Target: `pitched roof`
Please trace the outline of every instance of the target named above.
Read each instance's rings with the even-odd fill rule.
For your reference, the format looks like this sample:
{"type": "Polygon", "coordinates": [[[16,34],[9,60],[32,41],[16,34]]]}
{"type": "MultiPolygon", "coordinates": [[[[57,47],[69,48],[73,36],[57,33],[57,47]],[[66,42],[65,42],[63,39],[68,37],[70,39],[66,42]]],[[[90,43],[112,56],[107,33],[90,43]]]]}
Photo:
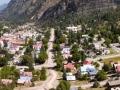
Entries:
{"type": "Polygon", "coordinates": [[[76,79],[76,77],[74,76],[66,76],[67,81],[75,81],[76,79]]]}
{"type": "Polygon", "coordinates": [[[119,65],[116,67],[118,72],[120,72],[120,65],[119,65]]]}
{"type": "Polygon", "coordinates": [[[64,65],[64,69],[69,68],[72,70],[76,69],[75,68],[73,64],[71,63],[66,64],[68,65],[64,65]]]}
{"type": "Polygon", "coordinates": [[[24,80],[18,79],[17,83],[20,84],[30,83],[29,82],[28,80],[24,80]]]}
{"type": "Polygon", "coordinates": [[[88,65],[92,63],[89,61],[84,61],[83,65],[88,65]]]}
{"type": "Polygon", "coordinates": [[[27,76],[20,76],[21,81],[22,80],[26,80],[30,81],[31,79],[31,77],[27,76]]]}
{"type": "Polygon", "coordinates": [[[111,86],[113,86],[120,85],[120,80],[116,80],[114,81],[110,81],[107,83],[111,86]]]}
{"type": "Polygon", "coordinates": [[[23,76],[28,76],[32,77],[32,72],[20,72],[20,75],[23,76]]]}
{"type": "Polygon", "coordinates": [[[2,79],[1,83],[5,85],[13,83],[12,82],[12,80],[8,79],[2,79]]]}

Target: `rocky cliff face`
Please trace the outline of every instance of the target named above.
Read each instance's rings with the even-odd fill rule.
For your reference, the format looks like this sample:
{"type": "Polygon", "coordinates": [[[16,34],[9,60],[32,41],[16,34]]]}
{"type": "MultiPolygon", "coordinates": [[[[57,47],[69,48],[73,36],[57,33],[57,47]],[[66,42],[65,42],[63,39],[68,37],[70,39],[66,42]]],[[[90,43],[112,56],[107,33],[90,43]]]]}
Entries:
{"type": "Polygon", "coordinates": [[[73,17],[79,16],[84,14],[85,13],[86,13],[98,10],[98,11],[101,10],[108,8],[113,7],[118,3],[120,2],[120,0],[11,0],[10,3],[9,3],[7,8],[0,13],[0,17],[5,18],[15,18],[19,20],[44,20],[54,18],[63,16],[63,14],[72,13],[73,13],[73,17]]]}
{"type": "Polygon", "coordinates": [[[11,0],[9,4],[8,5],[8,6],[5,10],[0,13],[1,18],[2,17],[6,17],[4,18],[9,17],[15,17],[19,19],[19,18],[24,19],[40,19],[44,12],[49,8],[55,5],[60,1],[58,0],[11,0]]]}

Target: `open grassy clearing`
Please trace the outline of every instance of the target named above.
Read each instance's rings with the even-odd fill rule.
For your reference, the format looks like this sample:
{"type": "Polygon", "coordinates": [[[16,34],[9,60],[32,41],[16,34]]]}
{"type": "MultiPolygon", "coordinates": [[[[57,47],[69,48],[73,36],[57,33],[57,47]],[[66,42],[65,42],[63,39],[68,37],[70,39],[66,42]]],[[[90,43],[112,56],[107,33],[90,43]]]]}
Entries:
{"type": "Polygon", "coordinates": [[[111,61],[116,62],[120,62],[120,56],[118,57],[116,57],[107,59],[103,59],[103,61],[101,62],[108,63],[111,61]]]}

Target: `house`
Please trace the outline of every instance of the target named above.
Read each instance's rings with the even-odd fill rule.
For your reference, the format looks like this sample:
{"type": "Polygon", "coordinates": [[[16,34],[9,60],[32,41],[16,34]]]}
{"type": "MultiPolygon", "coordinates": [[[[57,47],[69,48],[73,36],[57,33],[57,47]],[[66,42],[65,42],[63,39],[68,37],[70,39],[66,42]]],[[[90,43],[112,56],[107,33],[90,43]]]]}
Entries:
{"type": "Polygon", "coordinates": [[[13,81],[10,79],[2,79],[1,82],[2,85],[7,85],[12,83],[13,81]]]}
{"type": "Polygon", "coordinates": [[[88,35],[82,35],[82,38],[85,39],[89,39],[91,37],[88,35]]]}
{"type": "Polygon", "coordinates": [[[62,55],[63,59],[69,59],[67,58],[71,57],[73,56],[69,53],[65,53],[62,55]]]}
{"type": "Polygon", "coordinates": [[[65,53],[70,53],[71,48],[69,46],[65,46],[61,52],[62,54],[65,53]]]}
{"type": "Polygon", "coordinates": [[[66,73],[66,80],[69,81],[75,81],[76,79],[75,75],[74,75],[71,73],[66,73]]]}
{"type": "Polygon", "coordinates": [[[66,64],[68,65],[64,65],[64,69],[69,68],[72,70],[73,70],[77,69],[73,66],[75,65],[71,63],[66,64]]]}
{"type": "Polygon", "coordinates": [[[83,65],[91,65],[91,62],[89,61],[85,61],[84,60],[83,65]]]}
{"type": "Polygon", "coordinates": [[[66,28],[68,32],[70,31],[74,31],[72,32],[77,33],[77,31],[81,31],[82,30],[82,26],[80,25],[76,26],[72,25],[68,27],[66,27],[66,28]]]}
{"type": "Polygon", "coordinates": [[[60,48],[64,49],[63,48],[65,47],[65,43],[61,43],[60,46],[60,48]]]}
{"type": "Polygon", "coordinates": [[[116,72],[119,73],[120,73],[120,66],[119,64],[116,68],[116,72]]]}
{"type": "Polygon", "coordinates": [[[101,48],[101,44],[97,42],[93,42],[94,47],[96,50],[100,50],[101,48]]]}
{"type": "Polygon", "coordinates": [[[102,54],[105,54],[103,55],[108,54],[110,53],[110,49],[109,48],[105,48],[105,50],[104,48],[102,54]]]}
{"type": "Polygon", "coordinates": [[[78,29],[78,28],[74,26],[70,26],[66,28],[68,31],[72,31],[76,33],[77,33],[78,29]]]}
{"type": "Polygon", "coordinates": [[[0,57],[5,57],[5,54],[0,54],[0,57]]]}
{"type": "Polygon", "coordinates": [[[91,50],[88,54],[88,57],[95,57],[96,55],[96,53],[92,52],[91,50]]]}
{"type": "Polygon", "coordinates": [[[29,85],[30,83],[30,79],[31,81],[33,74],[32,76],[32,72],[24,72],[24,69],[23,72],[20,72],[20,79],[18,79],[17,84],[19,86],[29,85]]]}
{"type": "Polygon", "coordinates": [[[17,86],[21,86],[28,85],[31,83],[27,80],[24,80],[18,79],[17,84],[17,86]]]}
{"type": "Polygon", "coordinates": [[[20,76],[27,76],[32,77],[32,75],[33,77],[32,72],[20,72],[20,76]]]}
{"type": "Polygon", "coordinates": [[[98,72],[95,68],[94,66],[90,65],[84,65],[80,67],[79,72],[82,74],[88,74],[90,76],[95,76],[98,72]]]}
{"type": "Polygon", "coordinates": [[[41,51],[40,50],[43,44],[41,43],[43,42],[37,42],[34,46],[33,44],[33,49],[37,51],[41,51]]]}
{"type": "Polygon", "coordinates": [[[108,90],[120,90],[120,80],[115,80],[113,81],[108,81],[108,90]]]}
{"type": "Polygon", "coordinates": [[[120,64],[118,63],[114,63],[113,66],[113,70],[114,68],[115,72],[119,72],[119,68],[120,64]]]}

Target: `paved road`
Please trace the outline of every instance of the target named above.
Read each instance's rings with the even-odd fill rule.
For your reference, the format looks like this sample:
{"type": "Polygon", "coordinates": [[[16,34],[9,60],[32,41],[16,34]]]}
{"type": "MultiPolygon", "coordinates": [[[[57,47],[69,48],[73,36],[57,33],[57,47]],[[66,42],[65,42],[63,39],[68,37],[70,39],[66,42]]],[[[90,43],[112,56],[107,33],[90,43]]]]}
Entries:
{"type": "MultiPolygon", "coordinates": [[[[41,86],[32,87],[25,89],[21,89],[24,90],[49,90],[49,89],[54,87],[55,88],[58,84],[59,82],[57,80],[57,74],[58,76],[57,72],[51,69],[49,71],[50,74],[47,79],[41,86]]],[[[53,46],[54,36],[54,29],[51,29],[51,35],[50,39],[48,43],[48,48],[47,52],[48,56],[48,60],[46,60],[46,62],[42,65],[34,66],[35,69],[41,69],[43,66],[47,68],[52,67],[54,67],[56,65],[53,61],[55,60],[51,58],[53,57],[51,56],[55,56],[54,55],[51,51],[53,46]]],[[[17,68],[27,68],[29,67],[25,66],[20,67],[22,66],[17,66],[17,68]]]]}
{"type": "MultiPolygon", "coordinates": [[[[81,85],[73,85],[72,84],[71,89],[74,88],[72,89],[76,88],[75,89],[80,86],[84,89],[92,87],[94,82],[90,83],[81,85]]],[[[107,82],[107,81],[108,80],[99,82],[100,84],[100,86],[104,86],[107,82]]]]}

